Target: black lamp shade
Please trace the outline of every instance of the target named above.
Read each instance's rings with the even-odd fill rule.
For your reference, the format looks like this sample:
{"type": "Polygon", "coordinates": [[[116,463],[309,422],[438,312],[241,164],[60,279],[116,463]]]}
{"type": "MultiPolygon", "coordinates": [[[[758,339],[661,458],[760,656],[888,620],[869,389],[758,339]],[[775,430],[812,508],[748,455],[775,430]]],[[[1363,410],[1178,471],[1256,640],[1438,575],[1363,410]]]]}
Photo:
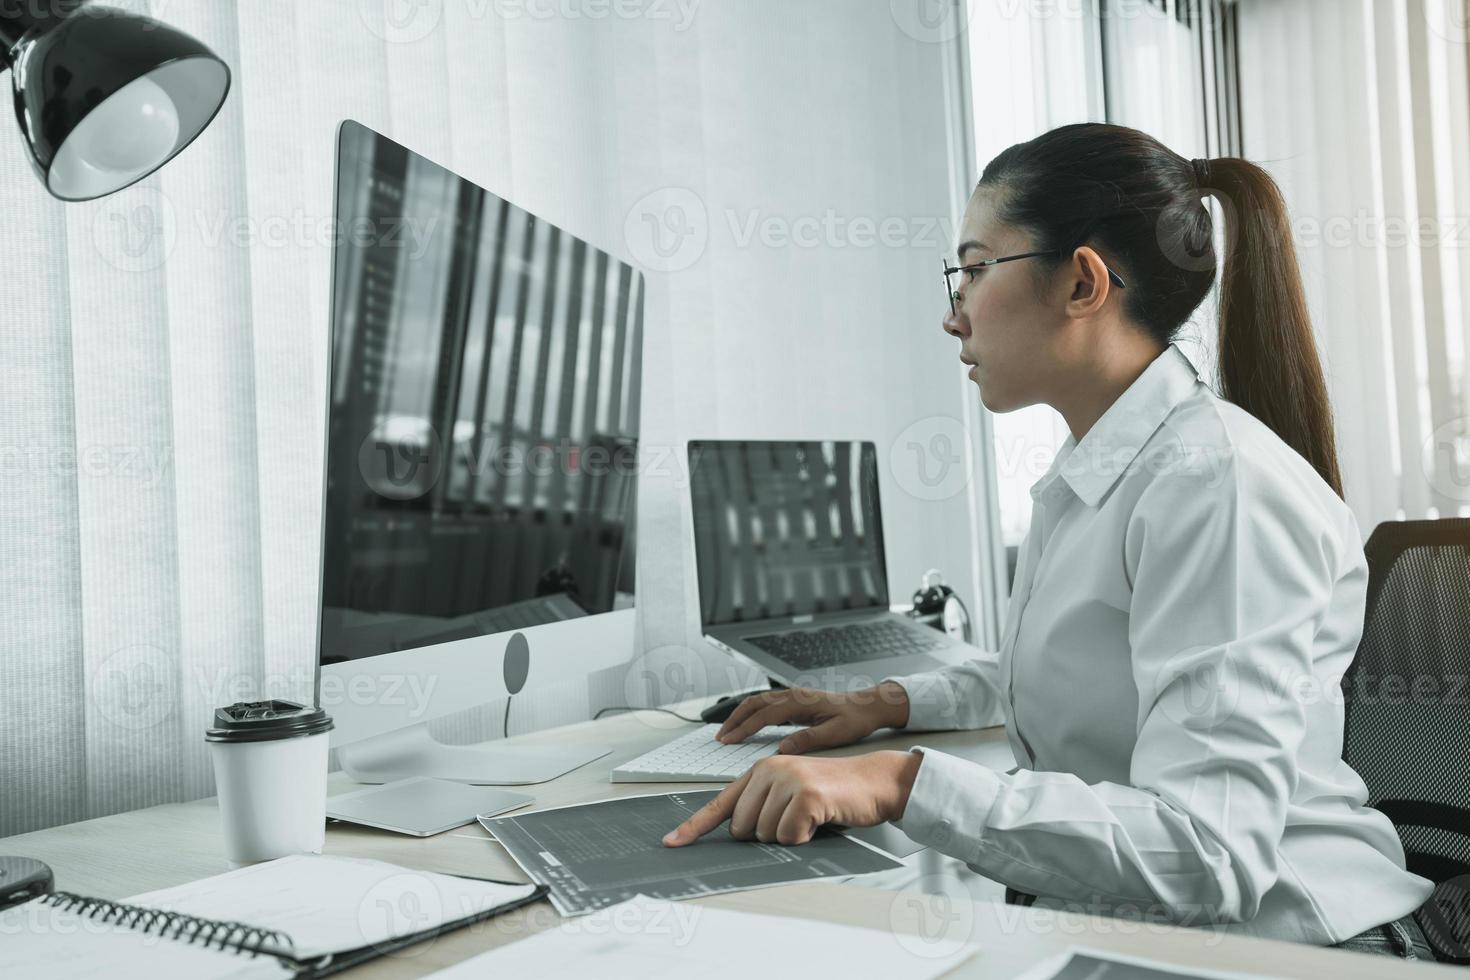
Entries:
{"type": "Polygon", "coordinates": [[[39,176],[53,195],[67,201],[87,200],[115,192],[149,175],[184,149],[209,125],[221,106],[230,86],[229,67],[199,41],[158,21],[114,8],[89,5],[74,6],[68,13],[28,25],[19,37],[4,36],[13,78],[17,116],[39,176]]]}

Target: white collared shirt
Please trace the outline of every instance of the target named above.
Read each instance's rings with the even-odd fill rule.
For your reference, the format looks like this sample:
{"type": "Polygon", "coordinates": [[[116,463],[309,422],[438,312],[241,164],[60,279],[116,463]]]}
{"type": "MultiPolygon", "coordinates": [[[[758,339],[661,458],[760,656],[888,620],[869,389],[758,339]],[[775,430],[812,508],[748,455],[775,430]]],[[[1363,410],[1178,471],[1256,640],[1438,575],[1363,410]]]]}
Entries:
{"type": "Polygon", "coordinates": [[[1363,806],[1367,788],[1341,757],[1344,717],[1340,681],[1355,653],[1364,622],[1366,564],[1356,519],[1310,464],[1255,418],[1213,394],[1177,347],[1162,353],[1075,445],[1070,437],[1035,488],[1031,527],[1021,549],[1002,648],[959,667],[896,678],[910,696],[910,730],[975,728],[1004,722],[1019,768],[1010,775],[920,746],[924,756],[899,827],[916,840],[963,860],[981,873],[1050,904],[1115,915],[1137,914],[1316,944],[1335,943],[1416,909],[1432,891],[1430,883],[1405,871],[1401,844],[1387,817],[1363,806]]]}

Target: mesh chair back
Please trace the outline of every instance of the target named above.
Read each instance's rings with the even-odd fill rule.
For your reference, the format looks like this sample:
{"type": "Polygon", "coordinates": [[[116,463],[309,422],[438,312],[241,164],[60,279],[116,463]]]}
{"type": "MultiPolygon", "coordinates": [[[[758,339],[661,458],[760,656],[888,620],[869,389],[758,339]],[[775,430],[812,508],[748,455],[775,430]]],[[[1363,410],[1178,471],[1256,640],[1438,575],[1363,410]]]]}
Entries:
{"type": "Polygon", "coordinates": [[[1366,780],[1370,804],[1387,814],[1400,832],[1410,870],[1438,882],[1470,872],[1470,519],[1382,523],[1366,544],[1369,578],[1365,628],[1355,661],[1343,680],[1347,708],[1343,758],[1366,780]]]}

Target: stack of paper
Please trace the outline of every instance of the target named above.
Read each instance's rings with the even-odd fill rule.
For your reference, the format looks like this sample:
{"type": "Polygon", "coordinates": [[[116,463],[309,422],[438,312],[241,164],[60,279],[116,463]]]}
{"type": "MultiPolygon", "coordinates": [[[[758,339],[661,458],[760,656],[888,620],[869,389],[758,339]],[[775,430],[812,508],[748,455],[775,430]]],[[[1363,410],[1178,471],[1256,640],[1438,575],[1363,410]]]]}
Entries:
{"type": "Polygon", "coordinates": [[[581,918],[571,919],[540,934],[473,958],[432,976],[437,980],[466,980],[508,976],[594,976],[602,980],[740,980],[797,973],[813,977],[900,977],[916,980],[941,976],[975,953],[977,947],[948,944],[939,949],[905,934],[785,917],[769,916],[640,897],[581,918]]]}

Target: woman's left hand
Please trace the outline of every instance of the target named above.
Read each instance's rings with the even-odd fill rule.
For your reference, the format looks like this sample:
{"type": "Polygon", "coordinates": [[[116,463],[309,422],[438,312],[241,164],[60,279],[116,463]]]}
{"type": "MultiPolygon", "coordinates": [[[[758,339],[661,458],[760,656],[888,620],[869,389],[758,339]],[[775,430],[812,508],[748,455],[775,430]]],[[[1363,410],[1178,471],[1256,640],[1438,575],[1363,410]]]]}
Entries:
{"type": "Polygon", "coordinates": [[[852,757],[820,758],[780,754],[760,761],[662,839],[665,846],[687,846],[729,819],[731,835],[738,839],[794,845],[808,842],[820,826],[831,823],[857,827],[871,826],[901,817],[922,759],[916,752],[880,751],[852,757]]]}

